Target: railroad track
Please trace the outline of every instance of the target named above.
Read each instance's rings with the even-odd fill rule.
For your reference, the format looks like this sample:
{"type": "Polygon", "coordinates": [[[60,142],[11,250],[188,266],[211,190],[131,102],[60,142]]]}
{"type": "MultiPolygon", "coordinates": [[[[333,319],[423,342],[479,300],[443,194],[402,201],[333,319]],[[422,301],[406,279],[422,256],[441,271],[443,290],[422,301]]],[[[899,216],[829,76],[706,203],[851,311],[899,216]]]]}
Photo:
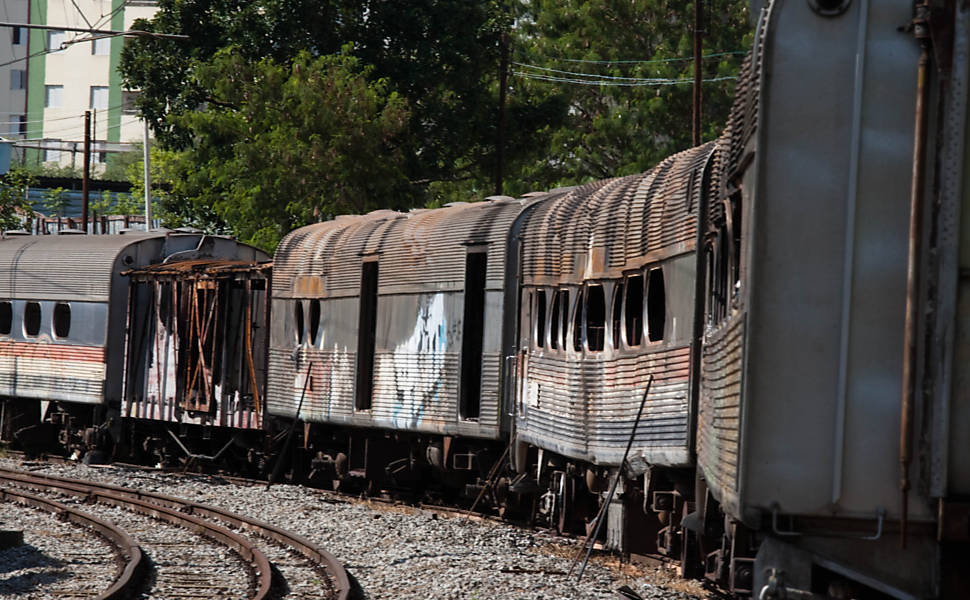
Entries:
{"type": "MultiPolygon", "coordinates": [[[[220,509],[168,496],[137,491],[115,486],[0,468],[0,482],[5,486],[73,497],[84,502],[137,513],[153,520],[150,524],[133,525],[136,531],[130,531],[150,556],[156,569],[152,596],[176,598],[243,597],[259,600],[279,597],[348,599],[352,591],[349,577],[342,565],[330,554],[310,541],[269,524],[220,509]],[[240,580],[237,570],[221,568],[234,560],[224,554],[223,548],[230,548],[239,562],[246,566],[246,575],[240,580]],[[159,519],[173,528],[164,530],[157,525],[159,519]],[[214,543],[199,544],[199,535],[214,543]]],[[[118,514],[110,519],[117,522],[118,514]]]]}

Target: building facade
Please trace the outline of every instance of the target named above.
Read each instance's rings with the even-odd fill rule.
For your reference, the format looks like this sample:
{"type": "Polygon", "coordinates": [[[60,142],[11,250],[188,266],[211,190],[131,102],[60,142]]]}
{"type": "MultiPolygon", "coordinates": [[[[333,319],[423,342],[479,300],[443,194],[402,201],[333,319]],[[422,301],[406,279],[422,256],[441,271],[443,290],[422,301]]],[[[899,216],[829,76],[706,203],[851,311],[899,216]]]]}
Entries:
{"type": "Polygon", "coordinates": [[[83,164],[84,112],[91,110],[92,168],[97,170],[111,152],[131,150],[131,143],[143,140],[144,124],[137,116],[129,93],[124,90],[118,70],[124,37],[94,35],[68,29],[128,30],[135,19],[151,17],[157,9],[157,2],[141,0],[3,0],[5,21],[50,27],[42,29],[7,28],[0,40],[0,64],[9,63],[0,74],[0,86],[11,88],[0,93],[0,110],[7,124],[3,132],[6,137],[15,139],[19,154],[25,161],[81,168],[83,164]]]}

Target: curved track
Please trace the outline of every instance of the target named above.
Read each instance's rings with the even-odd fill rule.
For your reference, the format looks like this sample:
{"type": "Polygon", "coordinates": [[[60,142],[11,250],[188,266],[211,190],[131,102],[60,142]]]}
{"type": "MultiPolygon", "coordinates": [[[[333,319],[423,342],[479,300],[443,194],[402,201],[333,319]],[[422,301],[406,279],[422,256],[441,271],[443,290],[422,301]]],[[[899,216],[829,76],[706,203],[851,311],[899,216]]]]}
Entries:
{"type": "MultiPolygon", "coordinates": [[[[130,490],[121,487],[57,477],[32,474],[14,470],[0,469],[0,481],[6,485],[76,496],[95,502],[122,507],[185,527],[230,547],[252,566],[255,577],[253,600],[261,600],[272,597],[272,569],[266,555],[246,536],[230,531],[228,527],[258,535],[285,549],[285,553],[300,555],[306,564],[294,565],[293,561],[285,558],[274,561],[282,574],[287,568],[312,568],[322,573],[329,584],[329,597],[339,600],[346,600],[350,597],[351,587],[349,575],[333,555],[306,539],[269,524],[220,509],[168,496],[130,490]]],[[[297,596],[301,595],[298,590],[287,590],[297,596]]]]}

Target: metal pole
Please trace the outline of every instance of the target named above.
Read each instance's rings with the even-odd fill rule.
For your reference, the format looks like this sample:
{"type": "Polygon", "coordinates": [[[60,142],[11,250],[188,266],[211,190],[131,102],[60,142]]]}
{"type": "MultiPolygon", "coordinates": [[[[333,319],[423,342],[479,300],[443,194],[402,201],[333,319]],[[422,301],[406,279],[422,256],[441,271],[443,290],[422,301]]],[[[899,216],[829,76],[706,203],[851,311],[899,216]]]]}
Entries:
{"type": "Polygon", "coordinates": [[[693,54],[694,79],[693,84],[692,113],[692,142],[695,147],[701,144],[702,71],[701,67],[702,55],[702,0],[694,0],[693,54]]]}
{"type": "MultiPolygon", "coordinates": [[[[604,518],[608,511],[608,507],[615,493],[616,488],[620,479],[636,434],[654,377],[652,373],[648,380],[637,415],[636,419],[625,450],[624,455],[610,489],[606,501],[597,515],[596,524],[592,536],[590,536],[583,542],[585,547],[588,541],[585,557],[579,571],[577,578],[577,583],[581,580],[597,538],[601,529],[604,518]]],[[[573,573],[571,567],[569,574],[573,573]]]]}
{"type": "Polygon", "coordinates": [[[501,50],[500,77],[499,104],[499,117],[497,147],[496,195],[502,195],[503,191],[504,163],[504,151],[506,120],[506,109],[507,79],[509,63],[509,52],[507,35],[503,33],[500,40],[501,50]]]}
{"type": "Polygon", "coordinates": [[[83,164],[82,191],[82,231],[87,232],[89,203],[90,154],[91,150],[91,111],[89,110],[84,112],[84,141],[83,164]]]}
{"type": "Polygon", "coordinates": [[[298,405],[297,410],[287,434],[282,448],[267,483],[266,489],[269,489],[278,478],[282,467],[283,460],[289,448],[296,424],[300,419],[300,414],[311,375],[312,361],[307,366],[307,370],[303,387],[298,405]]]}
{"type": "Polygon", "coordinates": [[[150,176],[149,129],[147,118],[144,122],[144,193],[145,215],[145,229],[147,233],[151,228],[151,217],[150,176]]]}

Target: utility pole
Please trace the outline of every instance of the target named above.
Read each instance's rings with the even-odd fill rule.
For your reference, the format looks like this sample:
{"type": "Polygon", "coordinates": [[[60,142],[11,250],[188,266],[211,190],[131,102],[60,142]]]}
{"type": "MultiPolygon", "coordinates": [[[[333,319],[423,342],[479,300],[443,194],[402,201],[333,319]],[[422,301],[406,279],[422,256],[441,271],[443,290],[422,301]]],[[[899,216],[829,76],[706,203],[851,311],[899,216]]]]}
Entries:
{"type": "Polygon", "coordinates": [[[91,134],[91,113],[89,110],[84,113],[84,140],[83,163],[82,192],[82,230],[87,234],[89,202],[89,178],[90,174],[91,134]]]}
{"type": "Polygon", "coordinates": [[[497,146],[497,158],[496,181],[495,186],[496,188],[495,195],[502,195],[503,189],[504,150],[506,123],[506,106],[507,80],[509,61],[509,52],[507,35],[503,33],[500,40],[501,52],[500,74],[499,115],[497,146]]]}
{"type": "Polygon", "coordinates": [[[695,147],[701,145],[701,115],[702,93],[702,35],[703,31],[702,16],[702,0],[694,0],[693,54],[694,78],[693,84],[692,115],[692,142],[695,147]]]}
{"type": "Polygon", "coordinates": [[[144,192],[145,214],[145,232],[149,231],[151,227],[151,217],[150,175],[149,132],[149,125],[146,117],[144,121],[144,138],[143,142],[144,152],[144,192]]]}

